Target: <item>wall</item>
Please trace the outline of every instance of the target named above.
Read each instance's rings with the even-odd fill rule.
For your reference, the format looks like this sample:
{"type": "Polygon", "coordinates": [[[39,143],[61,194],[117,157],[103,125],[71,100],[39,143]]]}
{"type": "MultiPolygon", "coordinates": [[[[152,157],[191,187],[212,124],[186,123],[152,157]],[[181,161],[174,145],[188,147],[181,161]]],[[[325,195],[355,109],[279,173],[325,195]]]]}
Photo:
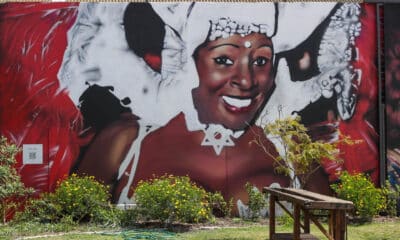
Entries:
{"type": "Polygon", "coordinates": [[[385,86],[386,108],[385,106],[386,114],[386,140],[387,146],[386,150],[387,160],[387,168],[388,178],[392,185],[399,185],[399,170],[400,172],[399,163],[399,152],[398,148],[399,144],[399,116],[398,118],[399,108],[398,101],[399,89],[398,82],[400,78],[398,73],[399,69],[399,41],[400,25],[398,24],[397,17],[400,10],[400,6],[397,4],[386,4],[384,7],[384,21],[385,25],[384,30],[385,68],[385,86]]]}
{"type": "Polygon", "coordinates": [[[287,186],[288,178],[274,172],[271,155],[276,157],[281,147],[276,140],[263,137],[261,127],[268,121],[294,114],[300,115],[315,140],[336,141],[341,133],[363,142],[355,146],[341,146],[342,163],[325,162],[311,180],[308,189],[329,194],[329,183],[337,180],[335,172],[343,170],[369,173],[376,184],[379,178],[377,93],[378,85],[376,62],[376,29],[375,6],[366,4],[300,3],[224,5],[220,3],[190,4],[115,4],[25,3],[8,3],[0,6],[0,120],[0,132],[29,152],[25,157],[19,155],[17,167],[25,183],[41,192],[54,190],[57,182],[73,172],[92,175],[110,185],[116,202],[129,202],[133,187],[142,179],[165,174],[188,175],[208,190],[221,192],[227,197],[234,197],[238,205],[246,201],[245,183],[249,181],[258,187],[274,184],[287,186]],[[267,151],[249,143],[257,136],[261,136],[267,147],[267,151]],[[35,151],[42,148],[43,158],[35,151]]]}

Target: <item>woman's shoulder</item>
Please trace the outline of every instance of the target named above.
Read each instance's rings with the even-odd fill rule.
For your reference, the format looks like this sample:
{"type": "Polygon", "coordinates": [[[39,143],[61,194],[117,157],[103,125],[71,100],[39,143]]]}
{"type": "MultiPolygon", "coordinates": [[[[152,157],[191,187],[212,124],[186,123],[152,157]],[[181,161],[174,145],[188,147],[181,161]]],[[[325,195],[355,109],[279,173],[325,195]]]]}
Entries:
{"type": "Polygon", "coordinates": [[[138,117],[130,113],[123,113],[125,114],[121,114],[120,118],[105,127],[97,134],[97,138],[104,139],[111,139],[115,141],[121,138],[126,139],[132,140],[136,138],[137,136],[138,130],[139,128],[138,117]]]}

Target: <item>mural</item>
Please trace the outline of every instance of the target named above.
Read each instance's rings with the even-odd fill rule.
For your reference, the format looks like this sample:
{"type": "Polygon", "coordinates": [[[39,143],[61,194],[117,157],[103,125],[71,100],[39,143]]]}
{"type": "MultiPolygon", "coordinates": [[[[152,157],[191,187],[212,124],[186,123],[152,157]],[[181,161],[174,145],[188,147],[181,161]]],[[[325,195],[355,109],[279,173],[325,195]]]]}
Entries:
{"type": "Polygon", "coordinates": [[[385,81],[386,111],[387,127],[386,131],[387,147],[387,166],[388,178],[392,185],[398,185],[400,182],[399,172],[400,174],[400,154],[399,150],[400,142],[400,128],[399,107],[398,103],[399,95],[399,85],[400,77],[399,73],[400,49],[400,25],[396,19],[400,10],[400,6],[396,4],[389,4],[384,7],[385,17],[384,21],[385,23],[385,29],[384,27],[385,35],[385,81]]]}
{"type": "MultiPolygon", "coordinates": [[[[374,6],[344,3],[121,3],[117,4],[95,3],[45,3],[3,4],[0,8],[0,94],[1,132],[18,144],[43,144],[43,164],[25,164],[20,156],[18,168],[25,182],[40,192],[54,189],[56,182],[72,172],[93,175],[111,186],[114,202],[129,203],[134,189],[139,180],[167,174],[187,175],[209,191],[221,191],[225,197],[234,197],[239,210],[247,200],[244,186],[247,181],[259,187],[275,184],[287,187],[288,179],[273,172],[273,161],[257,146],[248,144],[256,134],[260,134],[264,124],[277,118],[295,114],[300,115],[315,139],[333,141],[340,137],[339,132],[364,141],[355,147],[341,147],[344,163],[325,162],[320,172],[315,174],[307,188],[318,192],[329,193],[329,183],[337,179],[335,173],[340,170],[368,172],[377,183],[378,178],[377,127],[377,81],[375,64],[375,25],[374,6]]],[[[264,138],[269,154],[278,155],[281,147],[277,142],[264,138]]]]}

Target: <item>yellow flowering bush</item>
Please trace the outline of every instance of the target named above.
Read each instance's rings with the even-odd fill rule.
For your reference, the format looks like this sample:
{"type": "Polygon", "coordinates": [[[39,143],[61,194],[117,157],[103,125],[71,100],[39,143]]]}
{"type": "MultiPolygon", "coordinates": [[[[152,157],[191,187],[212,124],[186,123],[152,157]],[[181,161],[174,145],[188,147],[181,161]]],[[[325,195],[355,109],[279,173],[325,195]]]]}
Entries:
{"type": "Polygon", "coordinates": [[[81,177],[76,175],[77,174],[73,174],[63,181],[59,183],[54,193],[58,202],[62,209],[64,215],[70,215],[75,220],[79,222],[83,220],[89,220],[95,216],[97,211],[104,207],[107,207],[110,196],[108,192],[108,187],[97,181],[95,179],[93,176],[85,176],[81,177]]]}
{"type": "Polygon", "coordinates": [[[145,220],[157,220],[164,223],[181,222],[189,223],[196,222],[204,222],[211,219],[212,215],[207,192],[202,188],[190,181],[189,177],[183,176],[165,175],[159,178],[154,177],[154,178],[147,181],[140,181],[135,191],[134,198],[137,205],[137,211],[140,217],[145,220]]]}
{"type": "Polygon", "coordinates": [[[385,195],[381,189],[375,187],[371,181],[369,177],[362,173],[350,174],[347,172],[342,172],[339,178],[341,182],[336,184],[331,185],[332,188],[336,193],[338,197],[343,199],[348,200],[353,202],[355,207],[354,215],[366,219],[370,219],[377,214],[382,210],[386,208],[386,200],[385,195]]]}
{"type": "Polygon", "coordinates": [[[43,222],[59,222],[66,218],[72,219],[75,223],[84,222],[108,223],[112,220],[112,224],[118,224],[118,212],[109,203],[110,196],[108,192],[108,187],[99,182],[92,176],[77,176],[76,174],[72,174],[66,179],[58,183],[57,187],[54,193],[46,193],[41,195],[39,199],[33,199],[26,207],[25,212],[19,215],[19,220],[27,220],[43,222]]]}

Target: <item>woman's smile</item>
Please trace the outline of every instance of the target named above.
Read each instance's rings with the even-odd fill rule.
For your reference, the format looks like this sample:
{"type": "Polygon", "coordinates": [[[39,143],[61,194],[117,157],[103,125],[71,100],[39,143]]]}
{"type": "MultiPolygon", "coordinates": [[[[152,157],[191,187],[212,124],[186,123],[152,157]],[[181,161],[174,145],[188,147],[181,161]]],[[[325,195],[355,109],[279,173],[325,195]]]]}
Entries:
{"type": "Polygon", "coordinates": [[[227,114],[247,114],[253,112],[254,110],[257,111],[259,105],[257,104],[258,102],[257,98],[252,97],[244,98],[235,97],[229,96],[222,96],[221,98],[223,104],[227,111],[227,114]]]}
{"type": "Polygon", "coordinates": [[[222,98],[226,104],[227,104],[229,108],[236,108],[240,110],[240,109],[244,108],[249,107],[252,102],[252,100],[251,98],[243,99],[226,96],[222,96],[222,98]]]}

